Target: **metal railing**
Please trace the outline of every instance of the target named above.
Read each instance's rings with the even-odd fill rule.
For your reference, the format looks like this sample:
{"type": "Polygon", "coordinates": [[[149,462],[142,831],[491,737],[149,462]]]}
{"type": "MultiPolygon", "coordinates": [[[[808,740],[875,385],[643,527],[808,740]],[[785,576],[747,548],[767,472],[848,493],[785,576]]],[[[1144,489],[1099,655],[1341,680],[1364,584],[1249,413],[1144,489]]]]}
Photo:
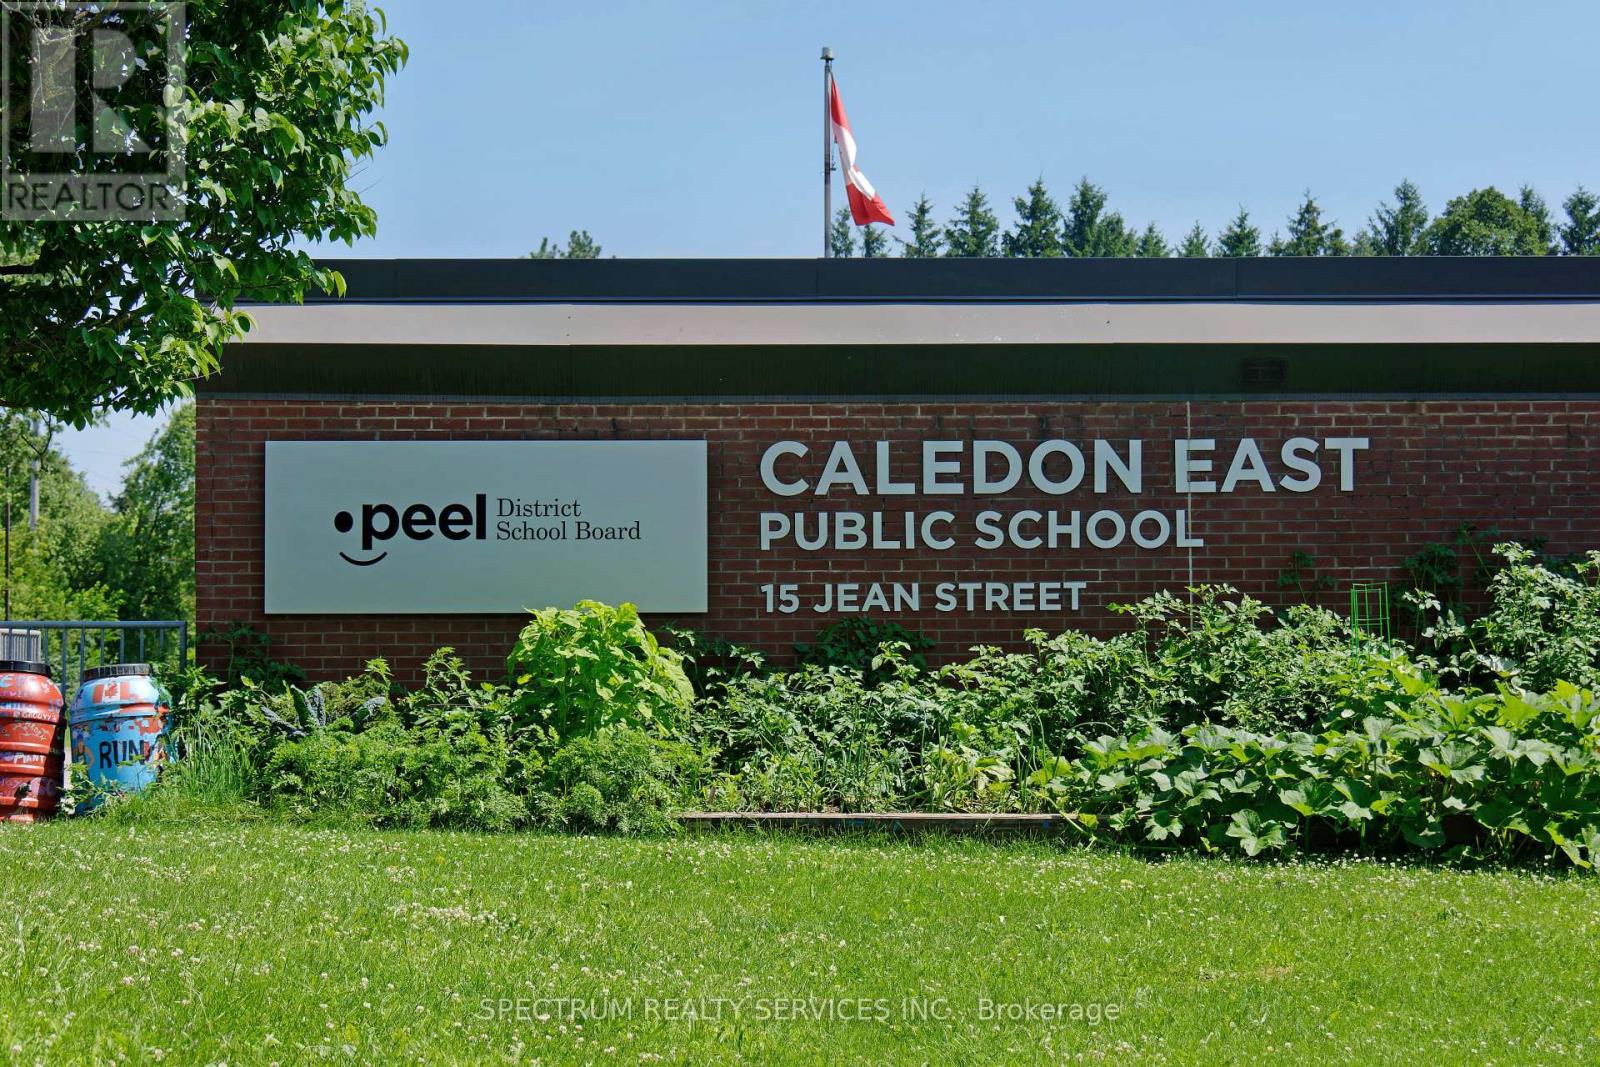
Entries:
{"type": "Polygon", "coordinates": [[[62,692],[70,694],[80,682],[86,669],[110,664],[140,662],[181,666],[187,662],[189,626],[185,620],[93,621],[33,620],[9,620],[0,622],[0,659],[17,659],[48,663],[62,692]]]}

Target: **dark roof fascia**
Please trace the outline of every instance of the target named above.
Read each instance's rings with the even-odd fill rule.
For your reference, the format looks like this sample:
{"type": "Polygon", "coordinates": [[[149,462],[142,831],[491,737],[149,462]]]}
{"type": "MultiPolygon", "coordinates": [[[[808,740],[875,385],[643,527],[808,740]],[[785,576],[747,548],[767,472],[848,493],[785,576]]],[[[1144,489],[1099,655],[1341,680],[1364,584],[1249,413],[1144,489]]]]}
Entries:
{"type": "MultiPolygon", "coordinates": [[[[965,303],[1130,301],[1347,302],[1445,301],[1492,302],[1600,301],[1600,257],[1420,257],[1412,258],[1106,259],[614,259],[588,260],[474,259],[326,259],[320,265],[337,269],[347,281],[347,301],[367,303],[965,303]]],[[[334,298],[312,293],[307,302],[328,303],[334,298]]]]}

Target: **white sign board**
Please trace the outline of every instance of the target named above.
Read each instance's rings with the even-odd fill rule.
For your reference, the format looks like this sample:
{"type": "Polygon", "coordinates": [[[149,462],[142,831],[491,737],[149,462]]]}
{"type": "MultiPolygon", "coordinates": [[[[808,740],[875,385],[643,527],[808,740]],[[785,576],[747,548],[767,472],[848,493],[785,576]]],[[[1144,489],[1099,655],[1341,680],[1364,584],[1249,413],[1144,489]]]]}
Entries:
{"type": "Polygon", "coordinates": [[[269,442],[266,446],[265,511],[265,610],[269,613],[399,614],[517,612],[593,599],[611,603],[632,602],[645,612],[694,613],[707,608],[707,467],[704,441],[365,442],[269,442]]]}

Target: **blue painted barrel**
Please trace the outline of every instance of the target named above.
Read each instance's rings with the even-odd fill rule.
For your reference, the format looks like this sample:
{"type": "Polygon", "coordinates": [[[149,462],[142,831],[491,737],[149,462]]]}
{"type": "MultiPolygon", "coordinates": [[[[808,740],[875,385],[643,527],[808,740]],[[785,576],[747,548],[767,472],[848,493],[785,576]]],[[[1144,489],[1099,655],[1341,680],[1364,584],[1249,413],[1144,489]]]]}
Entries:
{"type": "Polygon", "coordinates": [[[165,730],[170,698],[151,676],[149,664],[115,664],[87,670],[71,710],[70,729],[74,764],[85,765],[92,790],[89,800],[78,807],[81,812],[94,809],[106,793],[138,793],[156,779],[167,758],[165,730]]]}

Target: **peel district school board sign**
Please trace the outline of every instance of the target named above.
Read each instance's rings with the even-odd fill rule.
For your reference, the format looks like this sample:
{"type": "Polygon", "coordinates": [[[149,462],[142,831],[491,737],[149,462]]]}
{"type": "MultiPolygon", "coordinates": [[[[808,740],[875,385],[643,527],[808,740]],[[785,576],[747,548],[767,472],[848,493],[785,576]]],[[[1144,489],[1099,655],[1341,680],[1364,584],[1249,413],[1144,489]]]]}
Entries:
{"type": "Polygon", "coordinates": [[[694,613],[707,609],[707,447],[700,441],[373,442],[270,442],[266,447],[265,609],[270,613],[509,613],[594,599],[615,603],[630,601],[647,611],[694,613]]]}

